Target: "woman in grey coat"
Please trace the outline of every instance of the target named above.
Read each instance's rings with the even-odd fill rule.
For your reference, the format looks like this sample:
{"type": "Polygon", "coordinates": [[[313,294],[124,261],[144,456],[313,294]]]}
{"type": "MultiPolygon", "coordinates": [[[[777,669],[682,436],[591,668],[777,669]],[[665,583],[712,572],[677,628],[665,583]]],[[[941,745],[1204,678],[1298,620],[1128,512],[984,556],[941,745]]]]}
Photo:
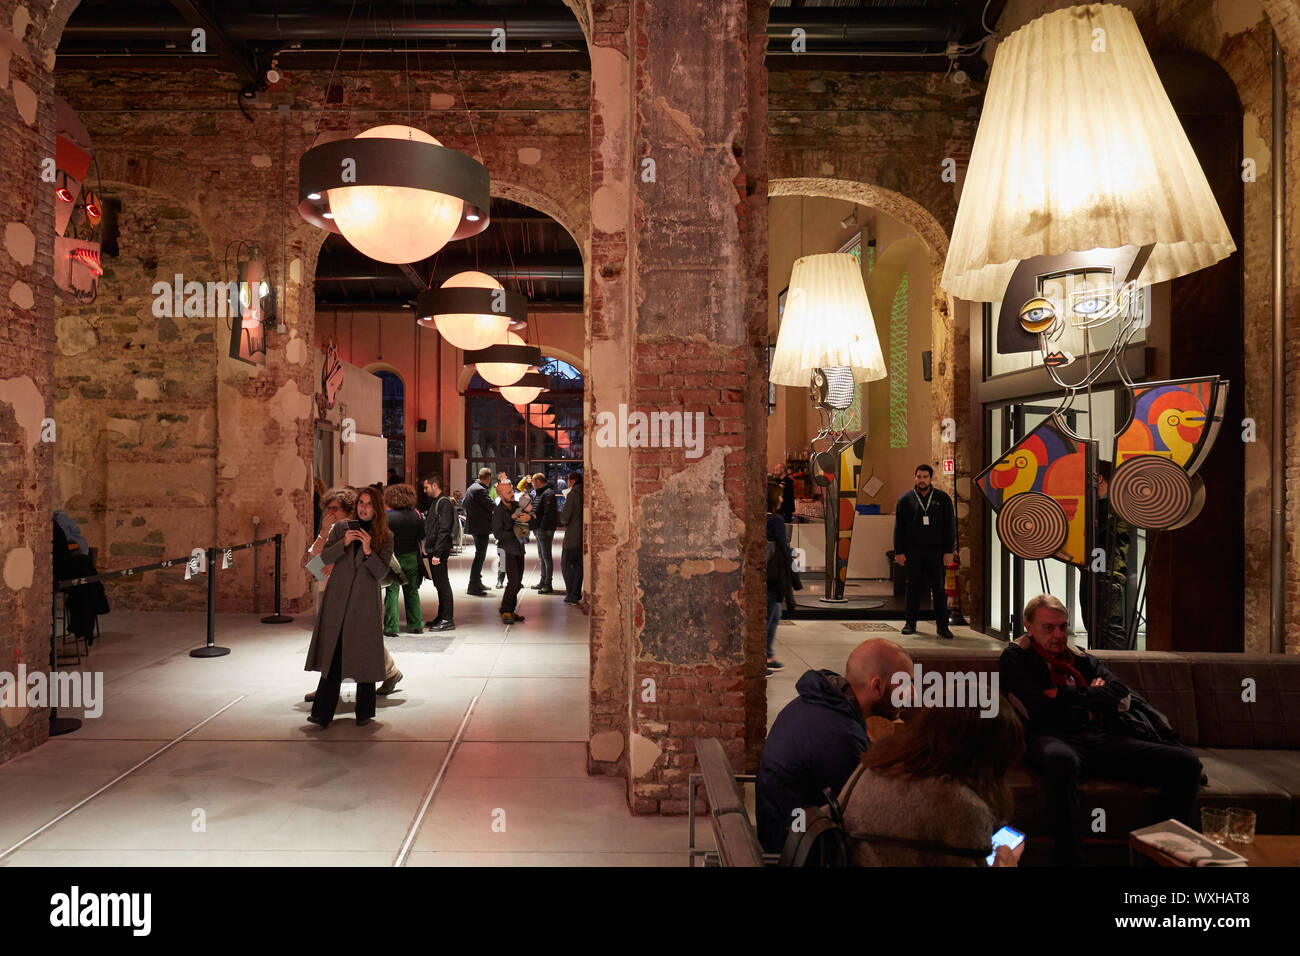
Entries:
{"type": "MultiPolygon", "coordinates": [[[[977,707],[922,707],[908,712],[902,728],[870,745],[840,795],[845,829],[854,834],[852,866],[983,866],[992,849],[992,836],[1002,823],[1010,820],[1015,807],[1006,775],[1024,754],[1024,735],[1019,719],[1005,698],[999,698],[1000,709],[992,716],[983,716],[977,707]]],[[[1002,845],[997,850],[993,866],[1016,866],[1024,844],[1014,850],[1002,845]]]]}
{"type": "Polygon", "coordinates": [[[368,724],[375,714],[375,683],[385,678],[380,582],[388,575],[394,540],[387,527],[382,492],[373,486],[359,490],[354,521],[338,521],[332,528],[321,556],[323,563],[332,566],[307,655],[305,670],[322,672],[308,721],[325,728],[334,718],[342,678],[353,678],[357,683],[356,716],[358,727],[368,724]]]}

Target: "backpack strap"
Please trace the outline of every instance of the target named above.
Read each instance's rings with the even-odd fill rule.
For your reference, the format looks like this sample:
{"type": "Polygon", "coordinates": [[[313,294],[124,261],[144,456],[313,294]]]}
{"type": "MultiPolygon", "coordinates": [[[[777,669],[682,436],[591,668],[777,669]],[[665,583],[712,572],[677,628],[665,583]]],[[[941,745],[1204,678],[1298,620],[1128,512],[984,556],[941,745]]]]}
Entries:
{"type": "Polygon", "coordinates": [[[778,866],[803,868],[808,866],[808,859],[816,848],[824,849],[829,847],[837,859],[830,862],[831,866],[843,867],[848,865],[846,849],[843,839],[837,839],[837,835],[842,836],[843,830],[834,819],[819,810],[812,810],[808,813],[806,830],[800,833],[790,833],[784,844],[778,866]],[[827,840],[821,838],[829,833],[827,840]]]}
{"type": "Polygon", "coordinates": [[[846,837],[851,840],[875,844],[882,844],[902,847],[928,853],[978,860],[985,860],[994,849],[991,845],[985,849],[979,849],[956,847],[941,842],[879,834],[864,833],[855,831],[846,831],[846,837]]]}

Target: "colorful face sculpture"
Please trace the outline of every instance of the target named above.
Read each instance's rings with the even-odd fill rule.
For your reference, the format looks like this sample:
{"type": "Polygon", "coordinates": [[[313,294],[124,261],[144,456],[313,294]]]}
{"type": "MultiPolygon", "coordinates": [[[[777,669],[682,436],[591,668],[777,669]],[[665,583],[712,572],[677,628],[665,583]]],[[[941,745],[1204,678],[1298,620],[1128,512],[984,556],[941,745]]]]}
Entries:
{"type": "Polygon", "coordinates": [[[1203,504],[1204,490],[1196,474],[1212,446],[1222,421],[1228,384],[1216,377],[1149,383],[1133,387],[1132,416],[1115,437],[1115,469],[1110,488],[1111,506],[1128,522],[1140,528],[1159,530],[1178,528],[1194,519],[1203,504]]]}
{"type": "Polygon", "coordinates": [[[1074,436],[1054,416],[1043,422],[975,479],[976,483],[997,514],[997,532],[1005,548],[1028,561],[1054,557],[1081,566],[1086,564],[1088,552],[1087,473],[1092,443],[1074,436]]]}

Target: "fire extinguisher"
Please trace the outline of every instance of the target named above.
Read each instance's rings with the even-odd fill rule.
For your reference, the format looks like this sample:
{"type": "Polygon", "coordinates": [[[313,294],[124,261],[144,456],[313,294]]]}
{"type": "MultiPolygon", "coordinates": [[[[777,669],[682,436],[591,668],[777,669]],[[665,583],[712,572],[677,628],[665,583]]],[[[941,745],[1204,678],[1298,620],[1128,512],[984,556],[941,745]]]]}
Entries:
{"type": "Polygon", "coordinates": [[[965,626],[967,622],[961,610],[960,597],[960,590],[958,584],[958,572],[960,568],[960,561],[959,554],[954,553],[952,563],[945,568],[945,590],[949,605],[951,623],[965,626]]]}

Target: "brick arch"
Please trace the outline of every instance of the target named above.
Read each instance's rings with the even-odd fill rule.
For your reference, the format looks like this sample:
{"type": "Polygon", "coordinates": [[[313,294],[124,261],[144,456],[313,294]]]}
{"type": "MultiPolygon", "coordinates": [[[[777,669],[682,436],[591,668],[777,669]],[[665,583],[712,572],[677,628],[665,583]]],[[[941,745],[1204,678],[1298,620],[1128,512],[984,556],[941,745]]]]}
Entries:
{"type": "Polygon", "coordinates": [[[516,182],[502,180],[494,176],[491,183],[491,195],[529,206],[554,219],[572,238],[577,245],[585,263],[588,259],[589,220],[584,210],[571,209],[562,201],[535,187],[516,182]]]}
{"type": "MultiPolygon", "coordinates": [[[[949,243],[949,232],[927,208],[902,193],[867,182],[826,178],[780,178],[769,181],[768,196],[806,196],[844,200],[881,210],[913,229],[926,250],[931,267],[931,350],[933,356],[931,394],[934,422],[931,431],[930,457],[936,461],[952,456],[955,460],[954,491],[961,479],[969,479],[972,473],[968,442],[959,441],[955,446],[942,441],[940,423],[948,417],[959,423],[961,428],[971,427],[969,416],[969,331],[952,322],[949,298],[940,285],[949,243]]],[[[972,535],[974,509],[963,509],[957,495],[953,500],[958,502],[958,544],[975,544],[977,538],[972,535]]],[[[962,572],[962,605],[969,608],[975,583],[966,572],[962,572]]]]}

